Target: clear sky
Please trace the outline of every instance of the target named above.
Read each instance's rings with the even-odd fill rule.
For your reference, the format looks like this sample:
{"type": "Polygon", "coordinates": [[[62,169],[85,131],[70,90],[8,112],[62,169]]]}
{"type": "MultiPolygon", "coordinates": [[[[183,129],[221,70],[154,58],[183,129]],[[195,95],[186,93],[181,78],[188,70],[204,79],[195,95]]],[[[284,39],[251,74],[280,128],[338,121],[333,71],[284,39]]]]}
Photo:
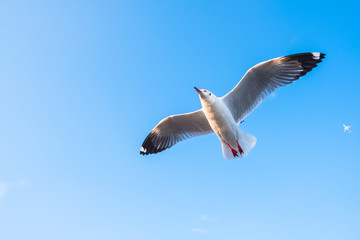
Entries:
{"type": "Polygon", "coordinates": [[[0,2],[0,240],[62,240],[66,239],[147,240],[221,239],[232,240],[317,240],[360,239],[360,112],[360,34],[359,1],[137,1],[22,1],[14,0],[0,2]],[[220,143],[215,135],[200,137],[182,142],[159,154],[141,157],[139,150],[144,138],[162,118],[199,109],[201,105],[194,87],[209,89],[220,97],[234,87],[248,69],[259,62],[284,55],[318,50],[327,54],[320,66],[293,84],[278,90],[273,96],[269,97],[242,123],[240,128],[259,138],[257,144],[245,159],[228,161],[223,158],[220,143]],[[351,134],[343,133],[342,123],[353,126],[351,134]]]}

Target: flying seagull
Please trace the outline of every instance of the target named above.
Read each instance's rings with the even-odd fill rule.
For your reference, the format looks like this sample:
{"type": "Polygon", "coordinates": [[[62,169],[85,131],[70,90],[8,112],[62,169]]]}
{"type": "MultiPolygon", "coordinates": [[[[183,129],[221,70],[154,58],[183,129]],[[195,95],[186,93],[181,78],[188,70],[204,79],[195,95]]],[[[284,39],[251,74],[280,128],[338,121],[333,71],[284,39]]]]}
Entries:
{"type": "Polygon", "coordinates": [[[344,123],[343,125],[344,129],[344,133],[347,131],[349,134],[351,132],[350,128],[353,126],[346,126],[344,123]]]}
{"type": "Polygon", "coordinates": [[[318,52],[309,52],[290,55],[276,58],[260,63],[249,69],[239,83],[227,94],[220,98],[208,90],[195,88],[199,96],[201,102],[202,108],[194,112],[183,114],[170,116],[162,120],[150,133],[144,141],[140,149],[140,154],[145,155],[158,153],[173,146],[178,142],[191,137],[215,133],[221,142],[222,146],[223,155],[225,159],[232,159],[238,157],[245,157],[251,149],[255,146],[257,139],[253,136],[239,129],[238,125],[244,120],[246,116],[258,106],[266,96],[273,92],[277,88],[292,83],[309,72],[320,63],[325,56],[325,54],[318,52]]]}

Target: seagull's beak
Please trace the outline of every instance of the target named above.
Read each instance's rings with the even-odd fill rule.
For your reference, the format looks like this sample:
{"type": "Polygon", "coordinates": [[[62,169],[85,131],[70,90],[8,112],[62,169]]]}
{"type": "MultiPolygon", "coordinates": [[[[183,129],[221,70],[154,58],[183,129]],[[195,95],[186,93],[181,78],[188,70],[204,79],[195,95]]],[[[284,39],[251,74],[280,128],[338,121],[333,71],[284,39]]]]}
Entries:
{"type": "Polygon", "coordinates": [[[200,90],[196,87],[194,87],[195,89],[199,94],[202,93],[201,90],[200,90]]]}

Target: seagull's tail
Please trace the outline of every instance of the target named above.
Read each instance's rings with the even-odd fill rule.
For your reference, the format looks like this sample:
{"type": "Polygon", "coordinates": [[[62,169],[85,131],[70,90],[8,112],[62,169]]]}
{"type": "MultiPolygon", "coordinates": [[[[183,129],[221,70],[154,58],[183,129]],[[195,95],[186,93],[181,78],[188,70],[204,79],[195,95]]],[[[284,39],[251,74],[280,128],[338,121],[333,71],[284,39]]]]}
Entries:
{"type": "Polygon", "coordinates": [[[230,144],[234,146],[232,150],[227,144],[227,143],[222,142],[222,147],[223,155],[225,159],[233,159],[237,157],[244,158],[255,145],[257,141],[257,138],[246,132],[239,129],[238,130],[238,138],[237,143],[230,144]],[[239,144],[238,146],[236,145],[239,144]]]}

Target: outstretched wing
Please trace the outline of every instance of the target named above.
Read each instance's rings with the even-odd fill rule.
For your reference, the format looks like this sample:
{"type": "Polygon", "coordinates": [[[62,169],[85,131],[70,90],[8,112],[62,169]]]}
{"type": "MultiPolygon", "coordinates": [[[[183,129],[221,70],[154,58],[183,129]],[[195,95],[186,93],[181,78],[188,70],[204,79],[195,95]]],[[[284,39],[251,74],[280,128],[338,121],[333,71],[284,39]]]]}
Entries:
{"type": "Polygon", "coordinates": [[[202,110],[198,110],[190,113],[178,115],[173,115],[166,118],[159,122],[159,123],[150,133],[144,141],[140,150],[140,154],[145,155],[157,153],[169,148],[176,144],[178,142],[187,139],[191,137],[209,134],[213,132],[211,128],[205,115],[202,110]]]}
{"type": "Polygon", "coordinates": [[[232,113],[235,120],[238,124],[242,120],[254,109],[261,103],[263,99],[277,88],[291,83],[303,76],[309,72],[320,63],[325,56],[325,54],[317,52],[307,53],[303,53],[286,56],[273,59],[260,63],[251,68],[247,72],[235,88],[222,98],[232,113]]]}

